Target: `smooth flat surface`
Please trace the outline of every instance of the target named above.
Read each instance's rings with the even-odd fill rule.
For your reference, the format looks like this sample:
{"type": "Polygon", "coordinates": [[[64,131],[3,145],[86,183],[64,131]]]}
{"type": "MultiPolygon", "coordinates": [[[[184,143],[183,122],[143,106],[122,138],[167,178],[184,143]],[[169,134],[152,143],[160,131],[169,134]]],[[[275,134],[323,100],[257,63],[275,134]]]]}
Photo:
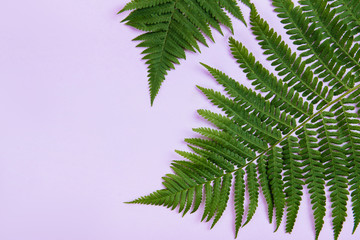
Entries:
{"type": "MultiPolygon", "coordinates": [[[[194,85],[220,89],[198,63],[203,62],[220,69],[244,83],[244,76],[231,58],[227,45],[228,31],[224,30],[225,37],[214,32],[217,44],[210,44],[210,48],[202,47],[202,55],[188,53],[186,61],[174,71],[170,72],[152,108],[149,103],[146,76],[146,67],[140,56],[141,49],[135,48],[136,43],[130,41],[140,33],[118,22],[128,13],[117,16],[116,12],[126,4],[124,0],[50,0],[16,1],[4,0],[0,9],[0,113],[0,240],[59,240],[192,239],[205,240],[234,239],[234,221],[233,204],[229,205],[223,217],[214,229],[210,231],[210,223],[200,223],[202,211],[184,217],[165,208],[149,206],[127,205],[123,203],[161,188],[161,177],[170,171],[169,167],[171,160],[180,158],[174,153],[175,149],[187,150],[183,138],[195,136],[190,129],[194,127],[204,126],[208,124],[196,115],[196,108],[213,108],[194,85]]],[[[274,225],[268,224],[265,205],[262,196],[255,218],[239,233],[238,239],[255,240],[260,239],[293,240],[314,239],[310,202],[306,193],[293,234],[285,234],[284,223],[275,234],[274,225]]],[[[239,21],[235,21],[235,38],[244,40],[248,47],[256,46],[253,38],[239,21]]],[[[359,232],[351,236],[352,220],[349,216],[339,239],[350,240],[359,239],[359,232]]],[[[258,1],[259,10],[271,23],[274,16],[269,1],[258,1]]],[[[332,239],[329,211],[320,240],[332,239]]],[[[262,52],[255,49],[255,55],[262,52]]]]}

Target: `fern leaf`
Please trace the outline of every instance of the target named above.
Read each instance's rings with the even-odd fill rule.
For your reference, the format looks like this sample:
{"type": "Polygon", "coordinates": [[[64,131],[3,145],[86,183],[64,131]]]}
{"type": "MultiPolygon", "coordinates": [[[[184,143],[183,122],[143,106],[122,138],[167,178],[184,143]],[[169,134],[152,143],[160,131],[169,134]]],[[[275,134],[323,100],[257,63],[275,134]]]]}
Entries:
{"type": "Polygon", "coordinates": [[[246,125],[242,128],[245,129],[250,128],[252,133],[259,137],[272,143],[277,141],[280,137],[280,133],[277,129],[272,129],[261,122],[261,120],[255,116],[249,114],[249,110],[239,106],[232,101],[221,94],[210,89],[206,89],[204,88],[198,87],[211,101],[214,104],[218,106],[225,112],[228,117],[232,117],[238,125],[246,125]]]}
{"type": "Polygon", "coordinates": [[[358,34],[360,33],[360,2],[359,2],[355,0],[341,0],[335,1],[331,0],[328,2],[332,2],[330,7],[334,7],[336,11],[339,15],[341,20],[347,25],[347,29],[351,32],[354,37],[355,35],[355,40],[358,41],[360,40],[359,36],[356,36],[358,34]]]}
{"type": "Polygon", "coordinates": [[[221,188],[221,178],[218,178],[214,180],[213,189],[212,193],[209,194],[212,194],[211,201],[208,206],[208,211],[204,212],[203,218],[204,220],[207,215],[207,217],[206,221],[209,221],[214,215],[217,207],[220,200],[221,188]]]}
{"type": "Polygon", "coordinates": [[[289,89],[288,85],[282,83],[282,81],[277,79],[274,75],[269,73],[260,63],[256,61],[254,57],[243,45],[232,38],[230,38],[229,41],[231,50],[233,55],[245,73],[246,73],[249,80],[255,80],[252,84],[254,85],[256,90],[262,90],[260,91],[268,93],[265,97],[265,99],[269,99],[274,96],[273,103],[282,110],[290,113],[296,118],[300,117],[300,121],[302,121],[309,117],[313,111],[313,105],[306,102],[304,102],[297,92],[294,95],[294,89],[289,89]]]}
{"type": "Polygon", "coordinates": [[[265,150],[267,147],[266,143],[260,139],[255,137],[251,134],[248,133],[230,119],[226,117],[216,113],[206,110],[198,110],[199,115],[203,117],[217,126],[217,127],[230,134],[237,140],[242,143],[243,143],[248,146],[257,151],[265,150]],[[237,137],[241,135],[241,138],[237,137]]]}
{"type": "Polygon", "coordinates": [[[243,227],[248,223],[249,223],[252,218],[254,215],[258,205],[259,185],[257,181],[256,166],[253,162],[246,167],[247,179],[247,183],[249,195],[249,199],[250,201],[247,216],[246,221],[243,225],[243,227]]]}
{"type": "Polygon", "coordinates": [[[354,72],[359,74],[360,66],[359,62],[360,58],[359,48],[360,48],[359,44],[353,44],[353,39],[351,36],[351,31],[347,31],[347,25],[341,21],[339,16],[335,16],[336,14],[336,10],[331,8],[331,6],[324,0],[302,0],[298,2],[302,5],[302,8],[306,15],[310,19],[312,19],[321,30],[325,37],[325,41],[327,41],[331,44],[330,51],[336,55],[338,60],[342,62],[343,64],[354,68],[354,72]]]}
{"type": "Polygon", "coordinates": [[[259,17],[256,11],[252,9],[251,16],[251,20],[252,30],[262,48],[265,50],[264,54],[269,56],[267,60],[271,61],[273,66],[275,66],[279,76],[283,76],[283,81],[288,83],[289,86],[294,86],[297,91],[302,93],[303,96],[313,104],[318,104],[318,109],[319,109],[331,101],[333,93],[329,92],[327,87],[323,87],[323,83],[318,81],[318,77],[314,77],[309,67],[305,67],[305,62],[303,62],[301,58],[297,57],[296,53],[293,53],[289,47],[274,30],[270,28],[268,23],[259,17]]]}
{"type": "Polygon", "coordinates": [[[250,0],[240,0],[241,2],[249,7],[251,7],[251,5],[250,0]]]}
{"type": "Polygon", "coordinates": [[[199,185],[195,187],[195,197],[192,213],[196,212],[200,205],[202,201],[203,192],[202,185],[199,185]]]}
{"type": "Polygon", "coordinates": [[[306,124],[304,127],[297,131],[296,135],[297,134],[300,139],[299,143],[301,148],[300,154],[303,160],[304,169],[303,169],[305,181],[309,190],[315,223],[315,237],[317,240],[324,223],[324,217],[326,213],[325,202],[326,202],[325,191],[325,175],[324,173],[325,169],[321,162],[321,153],[317,150],[319,146],[316,132],[312,125],[306,124]]]}
{"type": "Polygon", "coordinates": [[[360,89],[354,92],[354,93],[350,95],[350,98],[352,98],[357,108],[357,112],[360,117],[360,89]]]}
{"type": "Polygon", "coordinates": [[[240,19],[246,26],[246,23],[242,13],[238,5],[237,4],[236,0],[219,0],[220,6],[224,8],[235,17],[238,19],[240,19]]]}
{"type": "Polygon", "coordinates": [[[302,166],[299,160],[301,160],[300,151],[300,146],[296,137],[290,137],[280,144],[284,145],[283,146],[282,150],[284,162],[284,184],[286,197],[287,213],[286,228],[286,232],[291,233],[293,229],[301,201],[302,191],[304,183],[302,180],[302,166]]]}
{"type": "Polygon", "coordinates": [[[215,163],[221,164],[224,170],[227,171],[233,171],[235,165],[240,166],[244,164],[245,162],[244,158],[243,158],[239,155],[233,152],[232,152],[225,148],[221,148],[220,145],[208,140],[194,138],[192,139],[186,139],[185,141],[193,145],[200,146],[198,147],[204,148],[202,149],[191,147],[193,151],[202,156],[206,158],[208,158],[215,163]],[[203,150],[205,149],[209,149],[207,150],[203,150]]]}
{"type": "MultiPolygon", "coordinates": [[[[225,154],[229,154],[227,153],[222,154],[224,155],[220,155],[216,153],[211,151],[212,150],[216,150],[216,147],[213,146],[210,150],[206,150],[194,147],[191,147],[191,148],[195,153],[211,162],[215,165],[221,168],[223,171],[228,172],[232,172],[234,169],[234,164],[228,161],[224,157],[225,154]]],[[[189,140],[190,139],[186,140],[192,142],[195,144],[195,139],[189,140]]],[[[203,145],[204,148],[206,148],[206,145],[203,145]]],[[[203,139],[197,139],[200,141],[203,139]]],[[[199,142],[199,146],[200,144],[202,142],[199,142]]]]}
{"type": "Polygon", "coordinates": [[[354,225],[353,232],[355,231],[359,223],[360,219],[360,209],[359,211],[360,203],[360,177],[359,173],[360,152],[360,142],[359,140],[360,136],[359,131],[360,133],[360,121],[355,113],[348,112],[354,110],[354,99],[350,98],[346,98],[341,101],[333,106],[331,110],[336,113],[336,117],[337,125],[341,133],[341,142],[347,142],[343,147],[347,156],[346,162],[348,162],[349,174],[349,183],[351,192],[351,199],[353,207],[354,225]]]}
{"type": "MultiPolygon", "coordinates": [[[[183,215],[184,216],[190,209],[191,208],[194,197],[195,188],[190,188],[187,194],[186,199],[186,207],[184,208],[183,215]]],[[[181,212],[181,209],[179,209],[179,212],[181,212]]]]}
{"type": "Polygon", "coordinates": [[[268,162],[268,167],[267,172],[269,180],[269,184],[272,192],[276,218],[276,227],[275,232],[279,228],[282,218],[285,206],[285,201],[284,186],[281,174],[283,165],[283,159],[282,161],[281,150],[276,147],[269,151],[267,158],[268,162]]]}
{"type": "Polygon", "coordinates": [[[229,96],[231,96],[238,106],[241,106],[249,110],[249,112],[253,110],[252,114],[257,116],[261,121],[271,126],[275,126],[279,129],[285,133],[289,132],[291,128],[295,125],[295,120],[288,115],[280,113],[272,104],[268,102],[259,94],[257,94],[253,91],[241,85],[236,81],[225,74],[205,64],[201,64],[212,74],[212,76],[216,79],[218,83],[222,85],[229,96]]]}
{"type": "Polygon", "coordinates": [[[235,172],[235,191],[234,189],[235,195],[234,201],[235,209],[235,215],[236,213],[235,222],[235,238],[236,238],[241,225],[244,212],[245,190],[245,184],[244,177],[245,173],[244,170],[240,169],[239,170],[235,172]]]}
{"type": "Polygon", "coordinates": [[[177,153],[181,156],[191,161],[193,163],[187,162],[182,162],[182,164],[185,164],[190,168],[202,174],[199,176],[204,176],[204,178],[209,179],[207,180],[214,178],[212,177],[217,177],[223,175],[223,171],[217,166],[213,164],[208,160],[207,159],[195,154],[183,151],[178,151],[177,149],[176,153],[177,153]]]}
{"type": "Polygon", "coordinates": [[[319,144],[320,148],[319,149],[321,153],[325,169],[325,179],[329,181],[326,185],[330,186],[329,191],[331,192],[330,196],[332,211],[334,236],[334,240],[338,238],[344,222],[347,215],[346,210],[346,203],[348,199],[347,180],[348,172],[345,152],[344,150],[344,146],[341,146],[341,141],[339,141],[339,134],[338,127],[333,123],[336,123],[333,118],[333,114],[329,112],[322,112],[317,119],[316,117],[313,121],[318,121],[324,124],[318,129],[320,141],[319,144]]]}
{"type": "Polygon", "coordinates": [[[250,148],[247,147],[232,138],[232,136],[226,133],[212,129],[208,128],[196,128],[198,129],[193,129],[193,131],[199,133],[208,138],[212,139],[217,142],[223,147],[228,149],[228,150],[233,152],[233,154],[236,154],[244,158],[251,158],[255,157],[255,155],[250,148]]]}
{"type": "Polygon", "coordinates": [[[310,68],[314,71],[323,82],[329,82],[329,84],[334,90],[334,95],[339,95],[349,89],[354,78],[351,73],[346,73],[347,66],[345,66],[333,55],[327,53],[330,51],[330,47],[324,40],[322,30],[317,27],[316,22],[313,22],[306,18],[300,7],[294,7],[294,4],[289,0],[273,0],[273,4],[276,8],[275,11],[279,13],[278,16],[284,20],[280,21],[285,25],[284,27],[289,35],[291,40],[293,40],[293,44],[298,46],[297,50],[301,51],[300,57],[308,58],[303,62],[306,64],[310,64],[310,68]]]}
{"type": "Polygon", "coordinates": [[[286,232],[292,232],[296,222],[304,185],[308,188],[312,207],[316,240],[323,228],[326,211],[326,197],[325,186],[328,186],[334,239],[338,239],[347,215],[347,202],[350,197],[354,221],[353,233],[360,222],[360,116],[356,111],[360,106],[359,61],[360,56],[359,45],[354,40],[357,36],[358,23],[353,17],[359,11],[357,3],[350,0],[301,0],[298,8],[289,0],[273,0],[273,5],[297,50],[290,49],[281,38],[260,16],[252,4],[251,20],[252,30],[269,61],[278,73],[276,76],[259,63],[243,44],[231,38],[229,42],[232,54],[255,89],[246,88],[224,73],[205,64],[203,65],[223,88],[225,94],[209,89],[199,87],[209,100],[225,114],[220,114],[205,110],[197,110],[201,116],[215,125],[217,129],[200,127],[192,129],[203,137],[186,139],[192,152],[176,151],[187,160],[176,161],[172,164],[173,174],[167,174],[163,179],[164,189],[135,200],[130,203],[160,205],[173,209],[179,206],[179,212],[187,213],[192,206],[194,211],[198,210],[201,201],[205,198],[205,206],[202,220],[209,221],[213,219],[212,227],[219,221],[227,206],[233,177],[234,177],[235,211],[235,235],[238,235],[240,227],[246,225],[253,217],[257,207],[260,187],[267,203],[270,224],[275,214],[276,231],[281,224],[286,207],[286,232]],[[249,208],[245,223],[243,225],[245,194],[245,178],[249,194],[249,208]]]}
{"type": "Polygon", "coordinates": [[[260,157],[258,161],[258,168],[260,183],[262,191],[263,194],[267,203],[268,209],[268,218],[270,223],[272,223],[274,206],[273,203],[273,195],[270,186],[268,172],[267,170],[268,166],[263,157],[260,157]]]}
{"type": "Polygon", "coordinates": [[[228,173],[230,174],[226,174],[223,178],[222,186],[220,194],[219,201],[216,212],[216,215],[212,224],[211,228],[213,228],[217,222],[218,222],[226,208],[229,198],[230,190],[231,186],[232,174],[228,173]]]}
{"type": "Polygon", "coordinates": [[[153,104],[155,98],[158,93],[168,71],[175,68],[174,64],[179,64],[178,59],[185,58],[185,50],[196,51],[201,52],[197,42],[199,42],[207,46],[205,35],[213,40],[210,25],[221,33],[220,23],[233,31],[232,23],[226,11],[245,24],[242,13],[235,0],[223,0],[219,1],[215,0],[208,1],[204,0],[141,0],[143,1],[131,0],[119,13],[126,11],[132,11],[123,21],[128,25],[146,32],[133,40],[142,41],[137,47],[145,47],[144,55],[144,59],[147,59],[149,88],[150,88],[151,104],[153,104]]]}
{"type": "MultiPolygon", "coordinates": [[[[205,185],[204,190],[205,188],[205,206],[203,215],[201,219],[202,222],[210,212],[210,208],[212,201],[213,190],[210,182],[207,182],[205,185]]],[[[219,183],[216,185],[220,185],[219,183]]],[[[220,178],[217,179],[220,180],[220,178]]]]}

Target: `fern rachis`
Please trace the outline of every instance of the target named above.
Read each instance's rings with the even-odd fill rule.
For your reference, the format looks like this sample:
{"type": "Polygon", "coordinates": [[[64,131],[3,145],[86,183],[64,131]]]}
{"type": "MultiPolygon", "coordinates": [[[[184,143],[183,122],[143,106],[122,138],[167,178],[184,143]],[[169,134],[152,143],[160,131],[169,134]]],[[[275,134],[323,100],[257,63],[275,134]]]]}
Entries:
{"type": "Polygon", "coordinates": [[[334,238],[338,240],[346,215],[347,200],[351,200],[354,220],[354,233],[360,221],[360,118],[354,109],[360,105],[360,82],[358,69],[360,54],[356,33],[359,28],[349,14],[354,2],[348,1],[324,0],[300,1],[300,6],[295,7],[290,0],[273,0],[273,4],[298,51],[294,52],[257,12],[253,4],[250,17],[251,29],[268,59],[275,68],[276,74],[272,73],[262,66],[243,44],[231,38],[229,42],[232,54],[253,86],[254,90],[247,88],[220,71],[203,64],[220,85],[224,87],[225,95],[210,89],[199,87],[211,102],[222,110],[224,115],[205,110],[197,111],[200,115],[218,127],[218,129],[201,128],[193,129],[204,138],[194,138],[186,140],[193,152],[177,151],[187,161],[175,161],[172,167],[174,174],[169,174],[163,179],[165,188],[130,202],[143,204],[162,205],[174,208],[180,206],[179,211],[186,213],[193,206],[193,211],[197,211],[201,200],[205,201],[203,220],[213,220],[212,227],[219,221],[226,207],[231,186],[235,184],[235,222],[236,236],[241,227],[250,221],[258,205],[258,194],[261,187],[268,206],[268,214],[270,223],[275,217],[276,230],[281,225],[283,215],[286,215],[286,232],[291,232],[295,224],[304,187],[308,188],[311,201],[315,225],[315,237],[318,238],[323,226],[326,209],[325,203],[326,197],[325,186],[328,186],[334,238]],[[243,225],[244,212],[245,183],[247,181],[250,201],[249,210],[243,225]],[[335,14],[339,15],[336,19],[329,18],[335,14]],[[321,39],[313,39],[315,35],[321,39]]]}

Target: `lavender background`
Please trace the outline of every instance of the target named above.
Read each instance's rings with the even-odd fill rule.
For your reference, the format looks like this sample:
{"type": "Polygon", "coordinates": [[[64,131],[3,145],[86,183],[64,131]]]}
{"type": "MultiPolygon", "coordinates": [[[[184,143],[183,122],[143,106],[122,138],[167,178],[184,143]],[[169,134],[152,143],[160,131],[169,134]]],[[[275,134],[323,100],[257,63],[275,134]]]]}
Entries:
{"type": "MultiPolygon", "coordinates": [[[[170,161],[178,158],[173,149],[187,150],[183,138],[194,136],[190,128],[208,125],[195,114],[198,108],[213,108],[194,85],[220,89],[198,63],[203,62],[220,69],[244,83],[244,77],[230,56],[226,41],[230,34],[226,29],[223,37],[215,33],[217,44],[211,44],[211,48],[202,47],[202,55],[188,53],[188,61],[183,61],[176,71],[171,71],[156,100],[154,107],[150,108],[146,78],[146,67],[140,56],[141,49],[135,48],[136,43],[131,41],[139,32],[118,22],[128,13],[117,16],[116,12],[125,5],[125,1],[119,0],[51,0],[15,1],[3,0],[0,9],[0,112],[0,240],[44,240],[187,239],[234,239],[234,221],[233,204],[229,205],[222,219],[213,230],[209,231],[210,223],[200,223],[201,211],[184,217],[163,207],[128,205],[123,203],[162,187],[160,178],[169,171],[170,161]]],[[[293,234],[285,234],[284,223],[275,234],[273,224],[268,224],[264,199],[260,198],[260,205],[254,218],[239,234],[238,239],[254,240],[259,239],[295,240],[313,239],[314,233],[308,196],[306,192],[293,234]]],[[[234,21],[236,39],[241,39],[258,53],[254,40],[240,22],[234,21]]],[[[280,30],[268,0],[260,0],[257,5],[266,19],[280,30]]],[[[340,239],[359,239],[359,231],[351,236],[352,224],[350,206],[349,215],[340,239]]],[[[332,239],[330,217],[326,217],[326,222],[319,240],[332,239]]]]}

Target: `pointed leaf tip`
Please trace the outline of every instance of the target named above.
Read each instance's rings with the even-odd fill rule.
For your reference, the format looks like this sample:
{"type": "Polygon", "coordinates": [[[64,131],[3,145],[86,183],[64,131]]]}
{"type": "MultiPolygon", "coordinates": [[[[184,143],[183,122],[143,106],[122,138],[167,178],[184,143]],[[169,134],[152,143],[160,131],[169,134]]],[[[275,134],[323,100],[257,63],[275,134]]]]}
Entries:
{"type": "Polygon", "coordinates": [[[203,67],[207,68],[210,67],[206,64],[202,62],[199,62],[203,67]]]}
{"type": "Polygon", "coordinates": [[[152,93],[150,93],[150,106],[153,107],[154,102],[156,95],[155,95],[152,93]]]}
{"type": "Polygon", "coordinates": [[[126,7],[128,5],[126,5],[116,14],[120,14],[128,10],[126,7]]]}
{"type": "Polygon", "coordinates": [[[204,92],[205,88],[198,85],[195,86],[202,92],[204,92]]]}

